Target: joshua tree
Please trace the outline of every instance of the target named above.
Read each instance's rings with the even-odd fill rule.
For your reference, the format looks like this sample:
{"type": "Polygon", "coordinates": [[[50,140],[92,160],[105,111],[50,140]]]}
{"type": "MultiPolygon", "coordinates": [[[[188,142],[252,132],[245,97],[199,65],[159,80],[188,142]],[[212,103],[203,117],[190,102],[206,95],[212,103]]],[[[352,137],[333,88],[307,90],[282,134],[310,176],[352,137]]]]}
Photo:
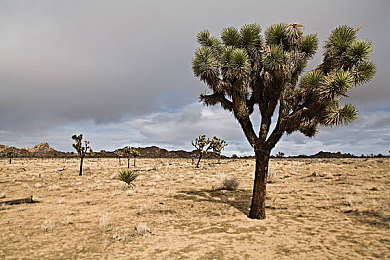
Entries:
{"type": "Polygon", "coordinates": [[[195,139],[195,143],[194,141],[191,142],[193,146],[197,149],[199,155],[198,160],[196,167],[197,168],[199,168],[199,164],[204,154],[208,152],[207,151],[211,149],[210,144],[211,141],[208,137],[207,140],[205,135],[202,135],[195,139]],[[209,146],[206,148],[207,145],[209,145],[209,146]]]}
{"type": "Polygon", "coordinates": [[[131,154],[133,155],[134,159],[134,165],[133,165],[135,168],[136,164],[136,157],[140,156],[141,155],[140,152],[138,152],[135,148],[131,148],[131,154]]]}
{"type": "Polygon", "coordinates": [[[260,25],[255,24],[245,25],[239,30],[233,27],[223,29],[220,39],[212,37],[206,29],[197,35],[197,40],[201,47],[196,50],[192,63],[194,75],[207,84],[212,93],[200,95],[200,100],[207,105],[219,104],[234,115],[242,128],[246,138],[254,150],[256,159],[256,168],[251,208],[249,214],[250,218],[265,219],[266,183],[270,153],[283,135],[299,131],[310,138],[317,133],[318,126],[330,126],[350,123],[357,118],[358,112],[352,104],[341,105],[340,101],[351,87],[369,82],[376,72],[375,64],[368,59],[372,50],[371,41],[356,40],[357,29],[346,26],[341,26],[333,30],[325,44],[322,63],[312,71],[305,72],[306,65],[316,52],[318,45],[317,34],[303,35],[303,25],[281,23],[269,27],[265,32],[265,39],[262,38],[260,25]],[[261,116],[258,132],[254,129],[250,116],[258,108],[261,116]],[[274,129],[270,128],[274,112],[277,117],[274,129]]]}
{"type": "Polygon", "coordinates": [[[124,154],[127,158],[127,167],[129,168],[130,155],[132,154],[131,151],[131,147],[129,146],[127,146],[123,148],[123,152],[124,154]]]}
{"type": "Polygon", "coordinates": [[[222,150],[228,145],[223,139],[220,139],[215,136],[214,136],[210,144],[211,148],[213,151],[218,157],[218,161],[220,161],[221,155],[222,150]]]}
{"type": "Polygon", "coordinates": [[[13,163],[12,162],[12,158],[14,158],[16,153],[15,152],[13,148],[11,147],[7,149],[5,153],[6,157],[9,158],[9,164],[13,163]]]}
{"type": "Polygon", "coordinates": [[[276,155],[277,158],[283,158],[284,157],[284,153],[279,151],[276,155]]]}
{"type": "Polygon", "coordinates": [[[121,166],[121,162],[122,150],[121,152],[118,148],[118,150],[115,150],[114,154],[115,152],[115,154],[118,158],[119,162],[119,166],[121,166]]]}
{"type": "Polygon", "coordinates": [[[192,163],[193,166],[194,162],[194,161],[196,158],[197,157],[196,154],[191,154],[190,156],[192,163]]]}
{"type": "Polygon", "coordinates": [[[92,154],[93,152],[92,148],[89,146],[90,142],[88,141],[84,141],[84,147],[82,143],[83,136],[81,133],[79,136],[75,135],[72,136],[72,138],[75,142],[75,144],[73,144],[73,146],[76,150],[80,159],[80,165],[79,176],[82,176],[82,172],[83,160],[85,156],[88,152],[92,154]]]}

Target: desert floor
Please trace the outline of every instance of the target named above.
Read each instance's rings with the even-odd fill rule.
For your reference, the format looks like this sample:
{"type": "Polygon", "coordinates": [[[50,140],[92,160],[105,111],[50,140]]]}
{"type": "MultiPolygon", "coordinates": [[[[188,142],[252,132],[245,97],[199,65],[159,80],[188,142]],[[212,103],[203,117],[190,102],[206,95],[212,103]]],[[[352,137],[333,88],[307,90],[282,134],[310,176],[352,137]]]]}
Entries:
{"type": "Polygon", "coordinates": [[[390,159],[273,159],[270,163],[271,182],[267,186],[267,220],[252,220],[247,217],[251,196],[254,171],[254,160],[223,160],[220,165],[211,160],[205,160],[199,169],[194,168],[189,159],[136,159],[139,175],[132,190],[116,178],[118,171],[128,163],[123,159],[120,167],[117,159],[85,159],[84,164],[84,176],[78,176],[79,161],[75,159],[15,159],[10,165],[4,158],[0,163],[0,201],[22,198],[32,195],[39,203],[0,206],[0,259],[376,259],[390,259],[390,159]],[[234,176],[241,182],[235,191],[220,190],[222,179],[234,176]]]}

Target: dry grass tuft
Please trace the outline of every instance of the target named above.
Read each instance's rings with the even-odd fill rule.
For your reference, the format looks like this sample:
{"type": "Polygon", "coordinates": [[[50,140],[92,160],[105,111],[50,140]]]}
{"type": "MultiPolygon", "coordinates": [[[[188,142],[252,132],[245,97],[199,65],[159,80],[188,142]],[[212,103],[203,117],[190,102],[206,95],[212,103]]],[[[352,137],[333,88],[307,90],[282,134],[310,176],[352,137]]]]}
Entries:
{"type": "Polygon", "coordinates": [[[234,176],[228,176],[230,177],[225,177],[222,181],[222,186],[219,188],[222,190],[236,190],[238,188],[239,184],[239,183],[238,179],[234,176]]]}
{"type": "Polygon", "coordinates": [[[149,227],[148,228],[146,223],[140,223],[136,226],[135,226],[134,230],[135,234],[135,236],[140,237],[150,236],[151,235],[151,231],[149,227]]]}
{"type": "Polygon", "coordinates": [[[53,231],[55,227],[55,223],[51,220],[53,219],[45,219],[43,223],[42,224],[42,230],[45,232],[51,232],[53,231]]]}
{"type": "Polygon", "coordinates": [[[100,219],[100,227],[101,231],[106,232],[110,230],[112,230],[111,215],[112,214],[102,214],[101,218],[100,219]]]}

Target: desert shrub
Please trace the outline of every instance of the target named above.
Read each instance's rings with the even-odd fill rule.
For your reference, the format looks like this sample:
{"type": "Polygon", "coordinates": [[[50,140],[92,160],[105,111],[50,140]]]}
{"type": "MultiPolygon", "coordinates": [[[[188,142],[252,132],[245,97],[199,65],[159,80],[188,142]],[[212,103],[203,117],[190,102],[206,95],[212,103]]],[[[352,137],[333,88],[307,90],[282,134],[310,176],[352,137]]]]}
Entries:
{"type": "Polygon", "coordinates": [[[132,182],[139,176],[135,170],[123,169],[125,170],[120,170],[119,175],[118,173],[119,180],[120,180],[124,182],[131,187],[135,186],[134,185],[132,182]]]}
{"type": "Polygon", "coordinates": [[[276,179],[276,172],[274,171],[271,172],[270,170],[267,175],[267,183],[274,183],[276,179]]]}
{"type": "Polygon", "coordinates": [[[149,236],[151,233],[151,231],[149,227],[148,228],[146,223],[140,223],[136,226],[135,226],[134,230],[135,234],[135,236],[140,237],[149,236]]]}
{"type": "Polygon", "coordinates": [[[239,182],[237,178],[233,176],[229,176],[231,177],[226,177],[223,179],[221,189],[224,190],[236,190],[238,188],[239,184],[239,182]]]}

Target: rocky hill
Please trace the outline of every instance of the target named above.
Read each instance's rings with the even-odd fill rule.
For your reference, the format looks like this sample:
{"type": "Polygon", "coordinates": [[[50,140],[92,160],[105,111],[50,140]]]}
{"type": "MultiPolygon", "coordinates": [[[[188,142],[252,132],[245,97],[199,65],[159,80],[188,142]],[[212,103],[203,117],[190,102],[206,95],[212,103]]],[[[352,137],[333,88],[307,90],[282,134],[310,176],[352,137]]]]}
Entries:
{"type": "MultiPolygon", "coordinates": [[[[31,158],[60,158],[75,157],[78,155],[73,152],[64,152],[58,151],[51,147],[47,142],[35,145],[33,148],[21,148],[11,147],[4,145],[0,145],[0,157],[7,157],[7,151],[12,150],[14,154],[14,157],[31,158]]],[[[140,147],[135,149],[140,152],[142,158],[190,158],[190,154],[196,154],[196,151],[189,152],[183,150],[173,151],[169,151],[165,149],[154,146],[149,147],[140,147]]],[[[101,150],[100,152],[96,152],[92,155],[88,155],[88,157],[103,158],[114,158],[118,156],[113,151],[109,151],[101,150]]],[[[203,158],[216,158],[216,156],[212,154],[208,154],[203,158]]]]}

